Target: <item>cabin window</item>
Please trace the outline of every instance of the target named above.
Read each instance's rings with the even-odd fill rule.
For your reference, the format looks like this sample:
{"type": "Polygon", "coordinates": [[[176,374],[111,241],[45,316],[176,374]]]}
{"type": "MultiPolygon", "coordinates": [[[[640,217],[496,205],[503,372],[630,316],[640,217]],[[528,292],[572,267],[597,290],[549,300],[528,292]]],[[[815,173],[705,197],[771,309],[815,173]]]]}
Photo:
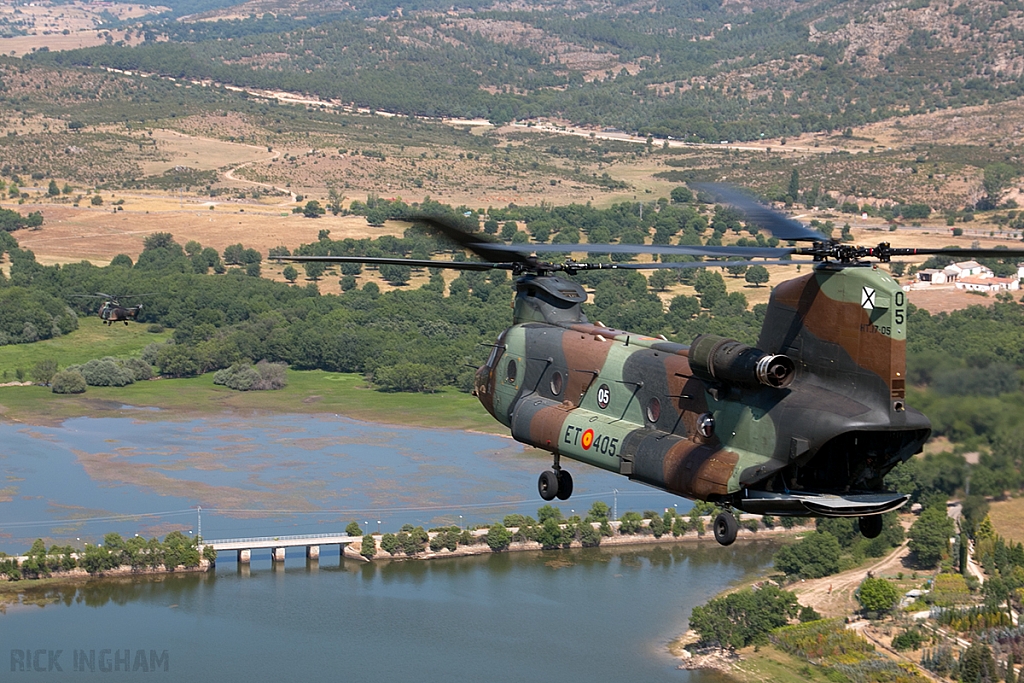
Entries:
{"type": "Polygon", "coordinates": [[[556,370],[551,377],[550,385],[551,393],[556,396],[561,394],[563,387],[563,374],[556,370]]]}
{"type": "Polygon", "coordinates": [[[516,360],[512,359],[507,363],[506,374],[506,380],[510,383],[515,383],[517,378],[517,365],[516,360]]]}
{"type": "Polygon", "coordinates": [[[647,418],[650,422],[655,423],[660,419],[661,407],[660,401],[657,397],[653,397],[648,401],[646,412],[647,418]]]}

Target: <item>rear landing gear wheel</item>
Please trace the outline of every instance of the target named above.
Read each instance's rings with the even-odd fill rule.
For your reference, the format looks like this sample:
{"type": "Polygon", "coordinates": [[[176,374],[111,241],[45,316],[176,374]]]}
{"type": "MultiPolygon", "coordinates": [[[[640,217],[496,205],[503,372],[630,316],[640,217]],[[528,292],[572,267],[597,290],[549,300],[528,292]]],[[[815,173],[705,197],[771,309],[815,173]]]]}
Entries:
{"type": "Polygon", "coordinates": [[[556,473],[550,469],[541,473],[538,482],[538,490],[542,499],[546,501],[551,501],[559,494],[559,481],[556,473]]]}
{"type": "Polygon", "coordinates": [[[723,546],[731,545],[735,541],[738,530],[738,523],[734,515],[727,511],[722,511],[716,517],[713,523],[713,530],[716,541],[723,546]]]}
{"type": "Polygon", "coordinates": [[[573,479],[568,471],[560,469],[556,471],[557,483],[557,491],[556,495],[559,500],[568,500],[572,494],[573,490],[573,479]]]}
{"type": "Polygon", "coordinates": [[[858,523],[859,529],[864,538],[873,539],[879,536],[882,530],[883,523],[881,515],[868,516],[860,517],[858,523]]]}

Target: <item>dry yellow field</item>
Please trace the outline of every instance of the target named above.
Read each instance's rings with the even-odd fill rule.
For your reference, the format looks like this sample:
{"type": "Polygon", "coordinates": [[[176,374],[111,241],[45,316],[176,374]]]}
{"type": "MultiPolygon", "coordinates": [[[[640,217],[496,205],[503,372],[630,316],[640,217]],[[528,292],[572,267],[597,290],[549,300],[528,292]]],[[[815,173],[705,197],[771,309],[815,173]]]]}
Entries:
{"type": "Polygon", "coordinates": [[[1024,542],[1024,498],[1019,497],[991,503],[989,514],[997,533],[1002,536],[1015,542],[1024,542]]]}

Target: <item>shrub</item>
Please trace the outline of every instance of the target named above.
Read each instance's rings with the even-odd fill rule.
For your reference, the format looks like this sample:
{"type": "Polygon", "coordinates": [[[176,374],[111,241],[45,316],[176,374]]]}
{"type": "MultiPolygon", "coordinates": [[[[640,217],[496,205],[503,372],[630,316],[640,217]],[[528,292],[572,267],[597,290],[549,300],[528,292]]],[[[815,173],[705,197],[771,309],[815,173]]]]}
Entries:
{"type": "Polygon", "coordinates": [[[214,384],[226,386],[232,389],[240,391],[261,390],[274,390],[282,388],[287,384],[284,364],[261,361],[254,366],[237,363],[223,370],[218,371],[214,377],[214,384]]]}
{"type": "Polygon", "coordinates": [[[54,375],[51,381],[51,388],[53,393],[64,394],[79,394],[85,392],[87,385],[85,379],[79,371],[75,370],[66,370],[58,372],[54,375]]]}
{"type": "Polygon", "coordinates": [[[72,366],[68,368],[78,370],[84,378],[86,383],[91,386],[114,386],[119,387],[131,384],[135,381],[133,374],[122,365],[117,359],[112,358],[92,359],[81,366],[72,366]]]}
{"type": "Polygon", "coordinates": [[[380,390],[388,392],[412,392],[433,393],[444,382],[443,372],[435,366],[418,363],[404,362],[395,365],[378,368],[374,375],[373,380],[380,390]]]}
{"type": "Polygon", "coordinates": [[[511,541],[511,534],[503,524],[499,523],[495,523],[490,528],[486,536],[486,542],[492,551],[497,552],[507,549],[511,541]]]}
{"type": "Polygon", "coordinates": [[[870,612],[888,612],[898,603],[900,596],[894,584],[885,579],[869,577],[862,582],[857,594],[857,598],[864,610],[870,612]]]}
{"type": "Polygon", "coordinates": [[[382,536],[380,545],[382,550],[386,551],[393,556],[397,554],[401,549],[397,535],[390,533],[386,533],[382,536]]]}
{"type": "Polygon", "coordinates": [[[892,648],[898,651],[916,650],[920,648],[924,641],[924,637],[918,629],[914,628],[909,628],[892,639],[892,648]]]}
{"type": "Polygon", "coordinates": [[[145,381],[153,378],[153,374],[152,366],[140,358],[130,358],[122,361],[124,369],[131,373],[135,381],[145,381]]]}
{"type": "Polygon", "coordinates": [[[368,559],[372,559],[376,554],[376,543],[374,537],[370,534],[363,536],[360,551],[360,555],[368,559]]]}

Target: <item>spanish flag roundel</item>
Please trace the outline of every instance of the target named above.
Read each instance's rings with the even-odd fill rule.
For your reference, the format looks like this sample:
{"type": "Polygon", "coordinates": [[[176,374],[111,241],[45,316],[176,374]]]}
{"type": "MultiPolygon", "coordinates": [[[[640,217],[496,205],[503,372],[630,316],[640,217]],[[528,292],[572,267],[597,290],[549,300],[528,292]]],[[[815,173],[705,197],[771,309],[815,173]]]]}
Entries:
{"type": "Polygon", "coordinates": [[[583,434],[581,438],[581,444],[584,450],[589,450],[594,440],[594,431],[591,429],[587,429],[583,434]]]}

